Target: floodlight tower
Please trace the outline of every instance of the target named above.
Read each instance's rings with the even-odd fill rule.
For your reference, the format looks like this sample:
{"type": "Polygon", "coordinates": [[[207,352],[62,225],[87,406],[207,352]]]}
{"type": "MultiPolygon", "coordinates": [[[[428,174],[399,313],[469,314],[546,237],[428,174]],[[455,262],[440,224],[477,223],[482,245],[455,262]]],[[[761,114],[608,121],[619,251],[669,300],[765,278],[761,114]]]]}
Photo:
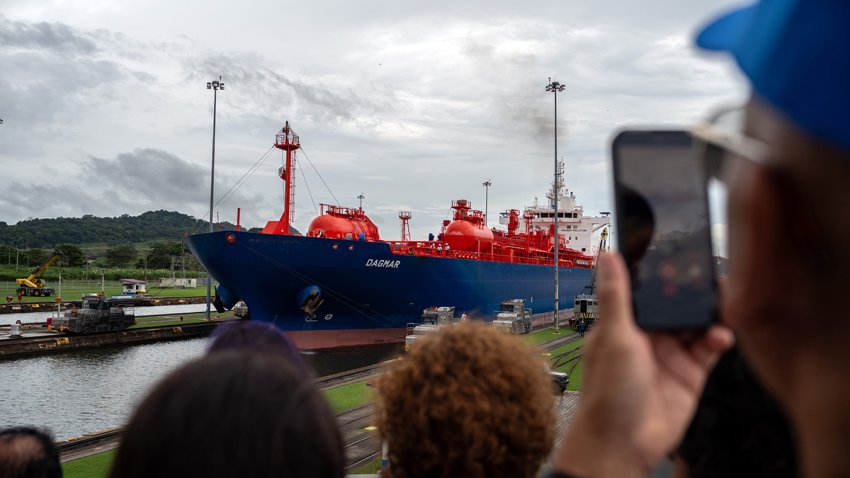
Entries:
{"type": "Polygon", "coordinates": [[[558,254],[559,250],[558,229],[558,205],[560,188],[559,177],[558,146],[557,119],[557,94],[564,91],[565,86],[556,81],[553,82],[549,76],[549,83],[546,87],[546,92],[552,92],[554,96],[554,195],[554,289],[554,325],[555,333],[559,333],[559,318],[558,314],[559,302],[559,286],[558,282],[559,270],[559,261],[558,254]]]}
{"type": "MultiPolygon", "coordinates": [[[[208,90],[213,90],[214,94],[213,134],[212,139],[211,183],[210,194],[210,205],[209,218],[210,224],[209,231],[212,233],[214,229],[213,224],[214,176],[215,154],[216,121],[217,105],[217,92],[224,89],[225,85],[221,80],[221,75],[218,80],[207,82],[206,86],[208,90]]],[[[206,319],[210,321],[211,309],[211,277],[208,273],[207,281],[206,314],[206,319]]]]}

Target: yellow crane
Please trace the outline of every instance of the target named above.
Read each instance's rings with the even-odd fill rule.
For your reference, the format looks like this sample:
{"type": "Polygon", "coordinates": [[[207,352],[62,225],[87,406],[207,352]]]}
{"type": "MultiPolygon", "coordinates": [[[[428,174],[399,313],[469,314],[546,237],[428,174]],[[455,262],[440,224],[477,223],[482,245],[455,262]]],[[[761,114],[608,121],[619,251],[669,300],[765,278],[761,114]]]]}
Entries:
{"type": "Polygon", "coordinates": [[[59,259],[60,255],[52,255],[49,259],[32,271],[28,277],[16,279],[17,289],[17,294],[25,296],[51,296],[54,292],[52,288],[46,287],[46,282],[41,277],[44,273],[55,261],[59,259]]]}

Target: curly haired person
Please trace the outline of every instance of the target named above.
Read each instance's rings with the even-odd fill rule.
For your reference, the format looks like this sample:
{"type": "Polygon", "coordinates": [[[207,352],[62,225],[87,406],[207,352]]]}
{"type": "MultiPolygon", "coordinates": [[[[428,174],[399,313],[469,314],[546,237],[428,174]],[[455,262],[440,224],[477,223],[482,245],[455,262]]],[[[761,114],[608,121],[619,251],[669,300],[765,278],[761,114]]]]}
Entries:
{"type": "Polygon", "coordinates": [[[535,476],[553,446],[555,418],[551,384],[539,357],[516,338],[479,322],[464,322],[419,339],[408,354],[378,381],[378,426],[388,448],[389,469],[383,475],[395,478],[438,477],[508,477],[519,478],[535,476]]]}

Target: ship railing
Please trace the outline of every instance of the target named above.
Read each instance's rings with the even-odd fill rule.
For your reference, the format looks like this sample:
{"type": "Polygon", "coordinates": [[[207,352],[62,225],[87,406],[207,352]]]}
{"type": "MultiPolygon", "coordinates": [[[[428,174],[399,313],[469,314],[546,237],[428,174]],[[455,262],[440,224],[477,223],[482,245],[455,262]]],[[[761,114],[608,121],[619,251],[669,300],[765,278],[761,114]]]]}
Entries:
{"type": "MultiPolygon", "coordinates": [[[[553,253],[549,251],[535,251],[524,244],[516,246],[512,245],[500,248],[502,250],[512,251],[512,253],[493,253],[485,251],[462,251],[451,249],[445,241],[389,241],[390,246],[393,253],[407,255],[447,257],[472,260],[482,260],[539,265],[553,265],[553,253]]],[[[559,266],[568,267],[577,267],[592,268],[592,258],[573,250],[565,250],[559,260],[559,266]]]]}
{"type": "Polygon", "coordinates": [[[340,216],[347,217],[351,217],[362,218],[367,216],[361,209],[357,208],[351,208],[339,206],[328,204],[320,204],[321,214],[327,214],[340,216]]]}
{"type": "Polygon", "coordinates": [[[397,254],[423,255],[436,256],[445,256],[450,253],[450,247],[446,242],[442,241],[392,241],[390,244],[392,251],[397,254]]]}

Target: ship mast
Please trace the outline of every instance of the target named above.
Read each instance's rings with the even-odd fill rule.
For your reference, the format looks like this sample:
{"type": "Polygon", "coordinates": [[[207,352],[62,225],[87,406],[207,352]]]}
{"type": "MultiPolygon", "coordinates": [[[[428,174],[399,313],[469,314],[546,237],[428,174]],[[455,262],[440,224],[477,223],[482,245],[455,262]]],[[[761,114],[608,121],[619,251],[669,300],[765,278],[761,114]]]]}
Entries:
{"type": "Polygon", "coordinates": [[[401,241],[410,241],[410,234],[409,221],[411,218],[411,211],[399,211],[399,217],[401,221],[401,241]]]}
{"type": "Polygon", "coordinates": [[[287,235],[290,233],[290,226],[293,221],[294,213],[294,181],[295,151],[300,149],[300,139],[298,135],[293,132],[289,125],[287,120],[284,127],[275,137],[275,147],[286,152],[285,165],[279,169],[279,176],[285,182],[284,191],[284,211],[278,224],[275,233],[287,235]]]}

